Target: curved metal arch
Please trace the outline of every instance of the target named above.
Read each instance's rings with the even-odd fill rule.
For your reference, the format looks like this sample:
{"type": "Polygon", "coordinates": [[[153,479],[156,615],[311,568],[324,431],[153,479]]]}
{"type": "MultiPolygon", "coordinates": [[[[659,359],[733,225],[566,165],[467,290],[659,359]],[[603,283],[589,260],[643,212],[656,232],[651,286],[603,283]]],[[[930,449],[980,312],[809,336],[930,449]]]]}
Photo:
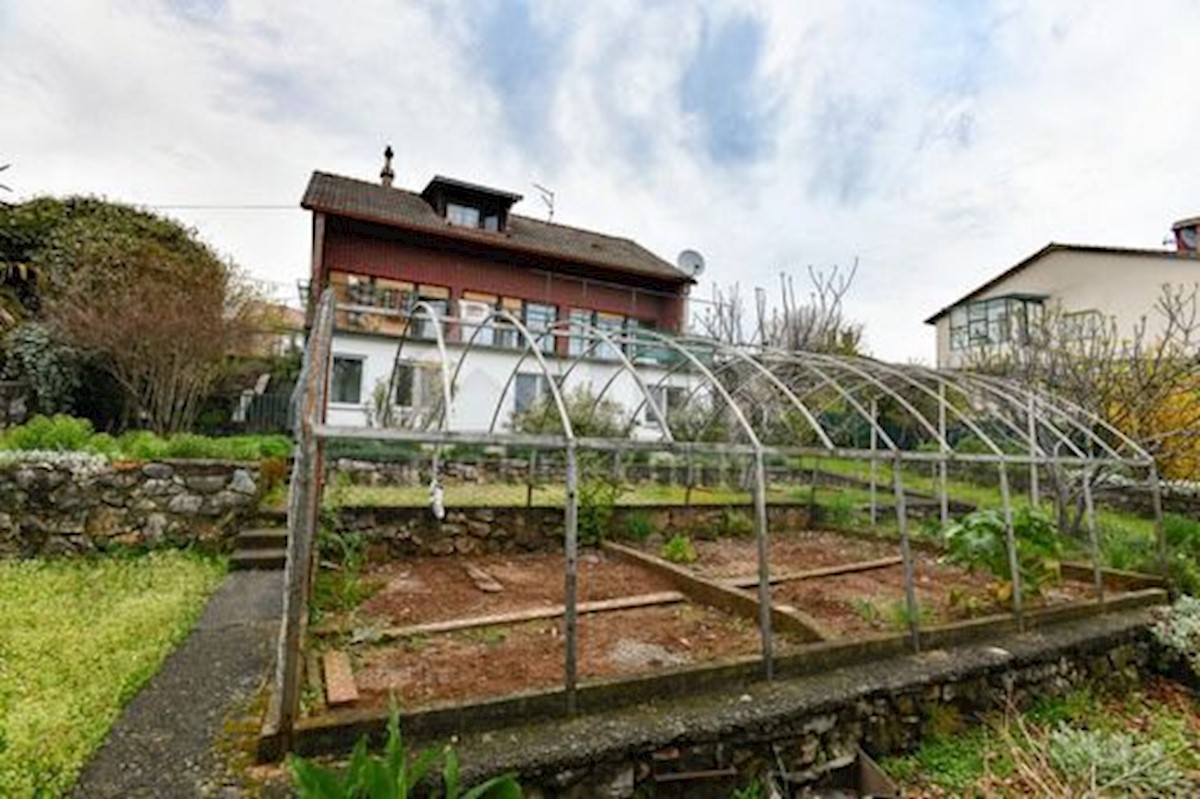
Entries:
{"type": "Polygon", "coordinates": [[[594,335],[600,341],[593,341],[589,346],[587,352],[573,357],[565,372],[561,376],[564,383],[574,369],[588,353],[593,352],[600,343],[608,344],[613,350],[622,364],[622,368],[613,372],[597,396],[590,412],[589,419],[594,416],[595,410],[616,380],[626,372],[630,373],[642,393],[642,403],[638,405],[639,410],[648,403],[668,441],[673,442],[674,438],[665,415],[656,402],[636,366],[622,350],[621,344],[628,343],[628,337],[614,338],[597,327],[587,324],[568,320],[554,323],[551,329],[565,325],[570,333],[571,328],[578,328],[590,336],[594,335]]]}
{"type": "Polygon", "coordinates": [[[409,315],[397,346],[396,355],[393,361],[393,368],[389,380],[387,401],[390,405],[394,400],[404,345],[410,340],[409,332],[412,328],[417,312],[424,311],[434,327],[437,348],[439,353],[442,382],[443,403],[438,422],[438,428],[444,431],[450,429],[450,423],[453,399],[452,382],[449,373],[449,357],[445,342],[442,324],[444,317],[440,317],[435,310],[426,301],[418,301],[409,315]]]}
{"type": "Polygon", "coordinates": [[[845,400],[876,433],[885,444],[887,450],[894,452],[901,452],[900,448],[886,431],[858,401],[854,396],[847,391],[840,383],[813,364],[805,360],[802,356],[806,356],[811,353],[790,353],[784,349],[776,352],[783,354],[782,362],[796,364],[816,374],[821,382],[831,388],[845,400]]]}
{"type": "MultiPolygon", "coordinates": [[[[1129,448],[1138,458],[1150,463],[1154,459],[1147,451],[1131,438],[1093,412],[1086,409],[1072,401],[1054,394],[1040,395],[1014,381],[987,375],[971,373],[970,378],[1002,385],[1033,400],[1036,405],[1041,404],[1058,410],[1069,409],[1110,433],[1120,444],[1129,448]]],[[[1070,414],[1063,413],[1064,417],[1072,421],[1074,425],[1118,460],[1129,460],[1128,456],[1123,456],[1088,427],[1071,418],[1070,414]]]]}
{"type": "MultiPolygon", "coordinates": [[[[941,395],[911,375],[908,369],[892,366],[879,361],[851,356],[844,356],[847,360],[863,364],[903,381],[937,402],[940,409],[947,409],[970,430],[986,442],[991,442],[995,448],[999,449],[999,444],[993,441],[975,422],[971,417],[966,415],[941,395]]],[[[1023,430],[1005,417],[1000,417],[1000,421],[1016,433],[1016,440],[1038,449],[1036,442],[1031,440],[1023,430]]],[[[954,452],[947,441],[943,441],[944,447],[941,451],[949,453],[954,452]]],[[[945,386],[941,381],[935,381],[939,387],[945,386]]]]}

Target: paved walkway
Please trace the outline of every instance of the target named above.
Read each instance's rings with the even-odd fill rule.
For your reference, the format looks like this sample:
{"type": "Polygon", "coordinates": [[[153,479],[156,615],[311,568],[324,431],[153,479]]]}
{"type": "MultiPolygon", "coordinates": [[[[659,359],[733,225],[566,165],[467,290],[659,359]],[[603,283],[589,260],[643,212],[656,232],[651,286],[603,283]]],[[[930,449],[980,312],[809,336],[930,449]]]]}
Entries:
{"type": "Polygon", "coordinates": [[[226,777],[223,762],[212,748],[229,712],[259,691],[273,664],[282,603],[282,571],[232,572],[211,599],[195,629],[124,711],[106,740],[82,772],[75,793],[77,799],[139,798],[240,797],[236,778],[226,777]]]}

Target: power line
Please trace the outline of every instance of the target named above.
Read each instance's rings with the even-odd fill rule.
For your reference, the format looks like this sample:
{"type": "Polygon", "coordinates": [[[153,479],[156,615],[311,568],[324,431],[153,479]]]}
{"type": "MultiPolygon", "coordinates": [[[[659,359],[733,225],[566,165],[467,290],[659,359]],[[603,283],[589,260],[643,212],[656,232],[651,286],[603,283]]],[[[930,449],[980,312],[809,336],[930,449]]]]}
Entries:
{"type": "Polygon", "coordinates": [[[298,205],[241,204],[239,205],[217,204],[150,204],[142,207],[158,210],[278,210],[305,211],[298,205]]]}

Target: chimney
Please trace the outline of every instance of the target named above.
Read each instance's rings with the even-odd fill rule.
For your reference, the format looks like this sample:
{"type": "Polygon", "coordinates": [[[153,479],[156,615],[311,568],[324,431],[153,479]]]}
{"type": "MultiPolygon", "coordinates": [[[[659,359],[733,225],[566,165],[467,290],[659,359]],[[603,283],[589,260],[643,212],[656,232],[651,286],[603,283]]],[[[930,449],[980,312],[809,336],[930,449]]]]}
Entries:
{"type": "Polygon", "coordinates": [[[392,167],[392,159],[394,154],[390,144],[386,146],[384,153],[385,162],[380,174],[381,181],[381,185],[385,187],[391,187],[395,176],[392,167]]]}

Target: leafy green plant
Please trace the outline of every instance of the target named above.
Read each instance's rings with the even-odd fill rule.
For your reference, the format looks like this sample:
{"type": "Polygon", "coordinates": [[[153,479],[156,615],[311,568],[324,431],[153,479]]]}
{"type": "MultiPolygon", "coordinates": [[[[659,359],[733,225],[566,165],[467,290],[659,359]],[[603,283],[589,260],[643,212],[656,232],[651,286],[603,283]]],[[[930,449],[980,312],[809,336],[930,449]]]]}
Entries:
{"type": "Polygon", "coordinates": [[[593,478],[581,482],[578,489],[578,541],[585,546],[596,546],[608,535],[611,525],[614,508],[621,489],[619,485],[612,480],[600,478],[593,478]]]}
{"type": "MultiPolygon", "coordinates": [[[[914,620],[914,615],[910,611],[905,600],[896,600],[887,604],[886,617],[889,628],[896,631],[907,631],[914,620]]],[[[927,605],[918,605],[915,621],[921,625],[931,624],[934,620],[931,608],[927,605]]]]}
{"type": "Polygon", "coordinates": [[[4,339],[5,367],[2,375],[7,379],[20,380],[28,386],[35,409],[42,413],[50,413],[71,411],[81,386],[81,356],[77,351],[57,339],[46,325],[30,321],[11,330],[4,339]]]}
{"type": "Polygon", "coordinates": [[[828,502],[822,504],[825,521],[836,527],[851,527],[857,523],[859,514],[858,507],[853,497],[840,492],[834,494],[828,502]]]}
{"type": "MultiPolygon", "coordinates": [[[[974,512],[947,526],[945,533],[947,556],[951,562],[973,571],[985,570],[1000,580],[997,593],[1001,600],[1011,595],[1012,581],[1004,521],[999,511],[991,508],[974,512]]],[[[1059,579],[1062,545],[1056,529],[1045,513],[1023,506],[1014,513],[1013,528],[1018,554],[1018,565],[1023,594],[1038,594],[1044,586],[1059,579]]]]}
{"type": "Polygon", "coordinates": [[[726,507],[722,511],[719,529],[721,535],[733,537],[742,537],[751,535],[754,531],[754,522],[745,512],[734,508],[726,507]]]}
{"type": "Polygon", "coordinates": [[[661,557],[670,562],[680,564],[692,563],[698,559],[698,555],[690,538],[682,534],[675,534],[665,542],[660,551],[661,557]]]}
{"type": "Polygon", "coordinates": [[[130,431],[116,438],[105,433],[96,433],[87,419],[58,414],[53,416],[35,416],[24,424],[9,428],[0,438],[0,450],[77,451],[104,455],[116,459],[142,460],[202,458],[249,461],[264,459],[286,459],[291,455],[292,440],[283,435],[255,435],[212,437],[184,433],[164,438],[148,431],[130,431]]]}
{"type": "Polygon", "coordinates": [[[94,435],[93,428],[89,420],[58,414],[53,416],[35,416],[25,424],[12,427],[4,435],[3,440],[5,449],[59,451],[86,451],[94,435]]]}
{"type": "Polygon", "coordinates": [[[444,750],[428,749],[411,753],[400,735],[399,714],[394,705],[388,719],[388,736],[382,758],[368,754],[366,735],[360,738],[353,750],[348,766],[343,773],[322,767],[304,758],[292,755],[288,762],[300,799],[405,799],[417,795],[417,790],[442,760],[441,776],[442,790],[438,795],[446,799],[522,799],[523,791],[512,775],[501,775],[470,788],[459,786],[459,763],[453,749],[447,746],[444,750]]]}
{"type": "Polygon", "coordinates": [[[850,600],[851,607],[863,622],[873,627],[881,625],[883,620],[883,614],[878,605],[871,599],[854,598],[850,600]]]}
{"type": "Polygon", "coordinates": [[[764,787],[762,781],[756,777],[743,787],[735,790],[730,794],[730,799],[762,799],[766,796],[764,787]]]}
{"type": "Polygon", "coordinates": [[[656,533],[657,529],[653,521],[648,513],[644,511],[634,511],[629,515],[627,525],[627,536],[632,540],[638,542],[643,542],[656,533]]]}

